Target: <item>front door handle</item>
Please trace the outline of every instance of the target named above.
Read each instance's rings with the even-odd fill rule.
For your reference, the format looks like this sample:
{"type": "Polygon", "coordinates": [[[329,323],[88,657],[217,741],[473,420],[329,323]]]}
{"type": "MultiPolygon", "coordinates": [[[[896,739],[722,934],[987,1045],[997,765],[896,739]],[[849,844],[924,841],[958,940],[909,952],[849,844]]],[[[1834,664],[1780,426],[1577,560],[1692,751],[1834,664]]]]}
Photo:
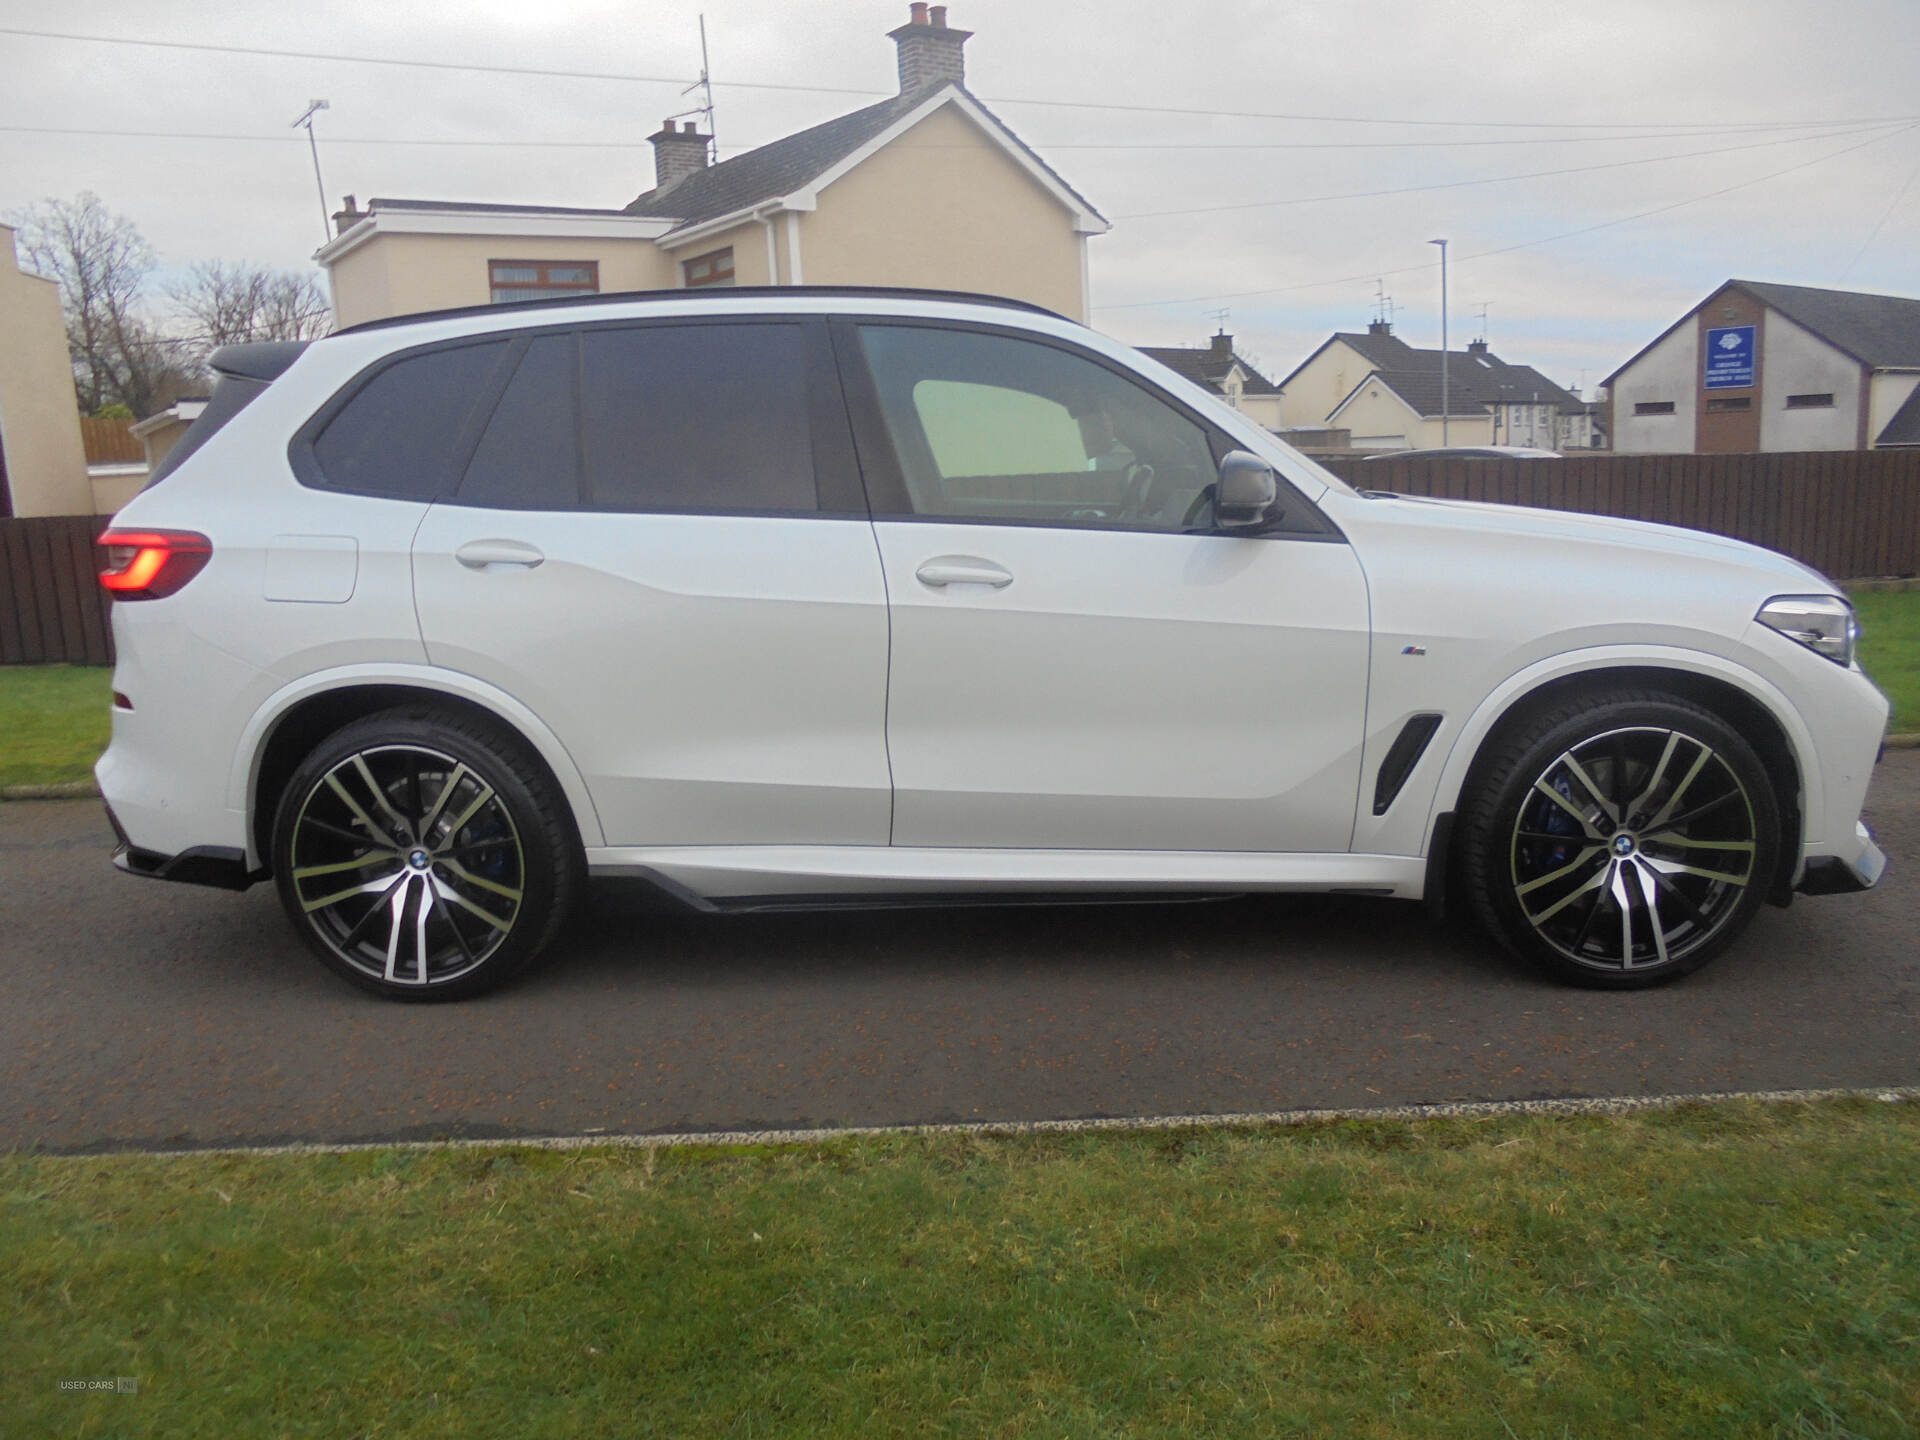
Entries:
{"type": "Polygon", "coordinates": [[[493,566],[516,566],[531,569],[542,564],[546,556],[537,548],[523,542],[505,539],[484,539],[468,542],[455,550],[455,558],[463,565],[471,569],[483,571],[493,566]]]}
{"type": "Polygon", "coordinates": [[[995,563],[978,557],[959,555],[934,557],[922,563],[916,571],[916,578],[926,586],[938,588],[954,584],[979,584],[999,589],[1009,585],[1014,577],[1009,571],[995,563]]]}

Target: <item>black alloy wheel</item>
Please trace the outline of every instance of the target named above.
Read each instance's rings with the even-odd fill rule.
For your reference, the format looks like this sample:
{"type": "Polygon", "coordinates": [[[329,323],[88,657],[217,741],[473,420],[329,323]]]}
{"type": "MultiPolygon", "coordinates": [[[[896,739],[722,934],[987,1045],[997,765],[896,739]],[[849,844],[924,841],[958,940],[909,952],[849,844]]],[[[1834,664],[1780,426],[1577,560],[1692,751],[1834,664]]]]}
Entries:
{"type": "Polygon", "coordinates": [[[1573,982],[1604,988],[1636,988],[1665,982],[1695,970],[1732,941],[1762,903],[1778,869],[1780,821],[1772,783],[1751,746],[1724,721],[1686,700],[1659,695],[1614,694],[1539,716],[1502,744],[1466,814],[1466,836],[1471,888],[1482,920],[1512,948],[1573,982]]]}
{"type": "Polygon", "coordinates": [[[469,996],[497,985],[533,958],[549,942],[580,883],[580,856],[566,812],[543,772],[504,736],[464,716],[420,708],[382,713],[351,724],[328,739],[303,761],[284,793],[275,823],[274,870],[283,905],[299,931],[330,968],[364,989],[395,999],[448,999],[469,996]]]}

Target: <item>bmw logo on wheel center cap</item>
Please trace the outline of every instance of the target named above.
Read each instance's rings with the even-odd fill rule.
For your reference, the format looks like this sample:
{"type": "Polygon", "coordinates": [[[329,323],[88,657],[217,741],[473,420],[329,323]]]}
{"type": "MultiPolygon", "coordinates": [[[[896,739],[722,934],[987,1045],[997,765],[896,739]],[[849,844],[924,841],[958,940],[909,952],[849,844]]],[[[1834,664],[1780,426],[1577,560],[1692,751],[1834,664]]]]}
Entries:
{"type": "Polygon", "coordinates": [[[1626,832],[1615,833],[1610,845],[1617,857],[1625,858],[1633,854],[1636,848],[1634,837],[1626,832]]]}
{"type": "Polygon", "coordinates": [[[415,848],[407,857],[408,863],[415,871],[425,871],[431,867],[431,856],[423,849],[415,848]]]}

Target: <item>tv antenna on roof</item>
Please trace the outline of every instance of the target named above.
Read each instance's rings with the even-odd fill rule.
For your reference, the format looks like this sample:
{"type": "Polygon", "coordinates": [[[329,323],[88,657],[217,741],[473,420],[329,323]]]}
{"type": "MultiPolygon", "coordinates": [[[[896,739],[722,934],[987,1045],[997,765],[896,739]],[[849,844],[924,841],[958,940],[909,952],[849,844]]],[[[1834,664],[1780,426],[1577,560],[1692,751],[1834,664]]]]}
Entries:
{"type": "Polygon", "coordinates": [[[1377,323],[1384,323],[1390,325],[1397,307],[1390,296],[1384,291],[1384,280],[1376,280],[1376,290],[1373,319],[1377,323]]]}
{"type": "Polygon", "coordinates": [[[1487,301],[1479,303],[1478,310],[1480,323],[1478,339],[1481,343],[1486,343],[1488,336],[1488,312],[1492,302],[1487,301]]]}
{"type": "Polygon", "coordinates": [[[1209,318],[1213,320],[1219,333],[1224,333],[1226,325],[1231,313],[1230,308],[1222,308],[1207,312],[1209,318]]]}
{"type": "Polygon", "coordinates": [[[698,16],[702,59],[700,75],[695,82],[682,90],[682,96],[701,91],[702,104],[667,118],[671,120],[698,115],[704,120],[709,146],[709,163],[718,163],[717,131],[708,57],[708,49],[703,12],[698,16]]]}
{"type": "Polygon", "coordinates": [[[331,225],[325,195],[313,126],[314,117],[319,112],[330,108],[328,100],[323,99],[310,100],[308,108],[289,128],[305,128],[309,139],[323,223],[323,244],[331,239],[331,225]]]}

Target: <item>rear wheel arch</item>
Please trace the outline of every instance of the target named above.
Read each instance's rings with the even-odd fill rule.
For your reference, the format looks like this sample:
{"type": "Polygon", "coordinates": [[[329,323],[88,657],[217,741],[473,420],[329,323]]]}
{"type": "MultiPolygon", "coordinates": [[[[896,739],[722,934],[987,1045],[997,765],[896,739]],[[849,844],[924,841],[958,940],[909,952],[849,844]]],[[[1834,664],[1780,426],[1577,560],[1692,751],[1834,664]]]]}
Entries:
{"type": "Polygon", "coordinates": [[[271,868],[273,822],[286,786],[304,759],[330,735],[367,716],[408,706],[426,706],[485,725],[516,747],[569,804],[579,845],[596,843],[598,825],[590,808],[583,810],[584,784],[568,763],[564,776],[548,751],[514,718],[468,694],[403,680],[379,681],[350,680],[295,698],[270,719],[256,747],[247,789],[248,835],[262,872],[271,868]]]}
{"type": "Polygon", "coordinates": [[[1500,753],[1507,739],[1542,713],[1559,708],[1585,694],[1598,695],[1623,691],[1664,692],[1707,709],[1738,730],[1758,754],[1777,796],[1781,829],[1779,867],[1768,893],[1775,904],[1789,901],[1800,855],[1806,782],[1794,745],[1783,722],[1767,702],[1725,678],[1681,667],[1655,664],[1606,665],[1548,679],[1513,697],[1479,739],[1459,786],[1436,809],[1455,810],[1470,801],[1484,781],[1491,758],[1500,753]]]}

